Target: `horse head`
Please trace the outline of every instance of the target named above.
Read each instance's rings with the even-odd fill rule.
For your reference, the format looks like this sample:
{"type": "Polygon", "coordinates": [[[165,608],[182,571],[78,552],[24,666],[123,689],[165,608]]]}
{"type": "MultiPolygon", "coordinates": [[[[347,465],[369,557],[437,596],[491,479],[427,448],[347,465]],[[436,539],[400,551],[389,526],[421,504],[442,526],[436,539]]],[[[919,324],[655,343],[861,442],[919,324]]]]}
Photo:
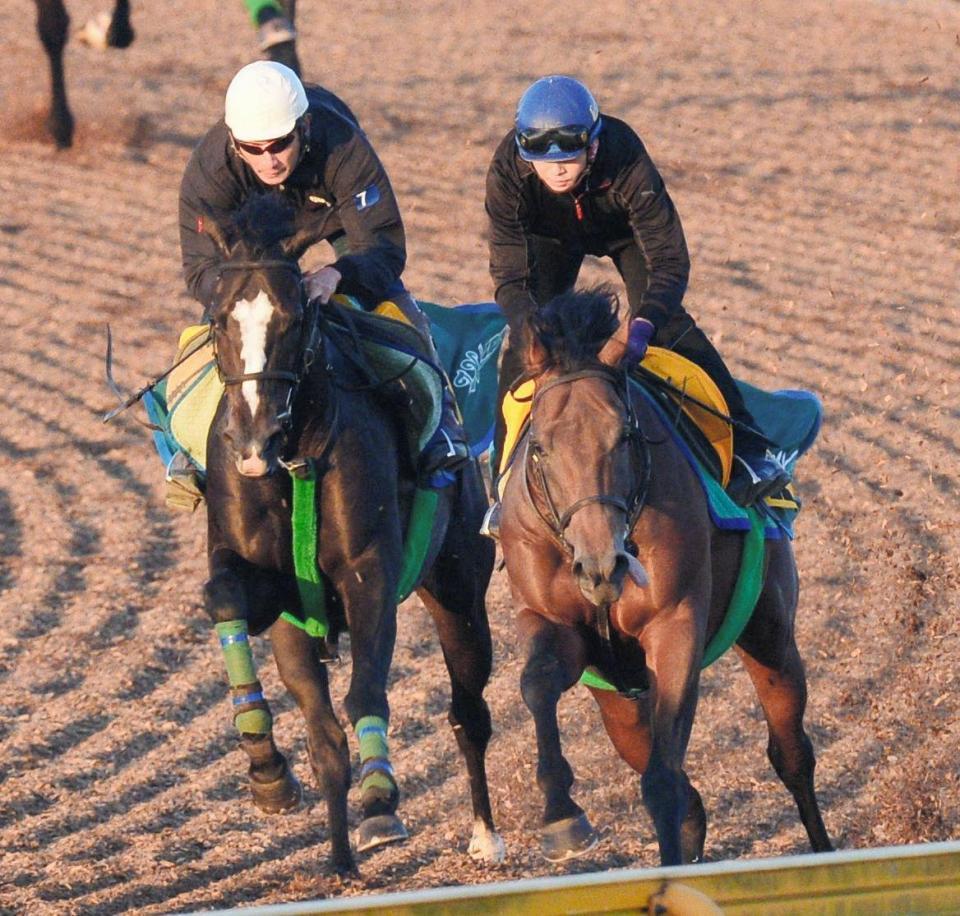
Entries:
{"type": "Polygon", "coordinates": [[[609,605],[620,598],[627,573],[638,568],[628,548],[630,531],[637,516],[644,493],[645,453],[628,394],[625,373],[601,362],[598,355],[618,326],[616,295],[606,286],[585,291],[560,295],[538,311],[525,330],[524,357],[526,372],[535,379],[536,390],[531,408],[526,467],[534,503],[543,519],[572,558],[572,572],[583,595],[593,606],[609,605]]]}
{"type": "Polygon", "coordinates": [[[222,432],[231,451],[240,475],[259,478],[276,470],[291,428],[294,399],[312,361],[317,342],[317,322],[303,295],[298,257],[316,238],[309,232],[294,233],[292,208],[276,195],[255,195],[233,214],[220,217],[209,211],[201,226],[222,255],[215,301],[210,308],[211,329],[218,369],[225,386],[227,418],[222,432]]]}

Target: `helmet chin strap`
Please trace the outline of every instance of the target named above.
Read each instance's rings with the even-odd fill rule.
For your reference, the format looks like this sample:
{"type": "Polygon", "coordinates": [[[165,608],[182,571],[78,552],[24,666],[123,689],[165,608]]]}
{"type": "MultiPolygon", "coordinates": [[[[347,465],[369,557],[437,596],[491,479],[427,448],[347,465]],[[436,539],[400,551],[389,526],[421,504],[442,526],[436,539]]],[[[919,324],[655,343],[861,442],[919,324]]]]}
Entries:
{"type": "Polygon", "coordinates": [[[577,188],[586,188],[588,181],[599,147],[599,137],[590,143],[586,151],[587,155],[586,162],[586,166],[577,183],[573,190],[576,191],[577,188]]]}
{"type": "Polygon", "coordinates": [[[291,174],[297,169],[307,153],[310,149],[309,134],[310,114],[308,112],[298,120],[297,127],[300,143],[300,148],[296,162],[291,169],[291,174]]]}

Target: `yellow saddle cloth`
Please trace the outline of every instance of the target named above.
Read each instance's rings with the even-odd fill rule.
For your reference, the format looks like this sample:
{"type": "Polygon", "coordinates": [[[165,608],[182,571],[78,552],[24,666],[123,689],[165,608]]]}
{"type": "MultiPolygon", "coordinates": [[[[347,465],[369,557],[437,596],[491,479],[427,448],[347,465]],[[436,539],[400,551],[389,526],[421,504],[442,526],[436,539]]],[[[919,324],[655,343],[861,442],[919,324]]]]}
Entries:
{"type": "MultiPolygon", "coordinates": [[[[178,343],[177,361],[183,360],[170,374],[166,383],[166,407],[170,432],[179,447],[202,472],[207,468],[207,437],[225,388],[217,372],[208,325],[188,326],[181,334],[178,343]]],[[[411,449],[415,457],[436,429],[441,416],[443,380],[436,370],[418,360],[412,367],[410,354],[389,344],[361,337],[360,344],[371,367],[379,377],[389,379],[402,373],[409,414],[411,449]]],[[[386,300],[372,310],[373,314],[412,327],[395,303],[386,300]]],[[[335,295],[334,301],[345,308],[358,310],[358,317],[364,314],[357,303],[347,296],[335,295]]]]}
{"type": "MultiPolygon", "coordinates": [[[[717,455],[721,471],[721,484],[725,487],[730,480],[733,458],[733,434],[730,424],[694,403],[690,398],[708,405],[719,413],[728,414],[728,408],[725,400],[716,384],[703,369],[679,354],[662,348],[650,346],[642,362],[643,367],[669,381],[679,393],[670,395],[699,429],[717,455]]],[[[498,492],[501,497],[508,477],[510,460],[530,411],[535,388],[534,380],[529,380],[505,396],[502,408],[506,429],[503,454],[500,458],[498,492]]]]}

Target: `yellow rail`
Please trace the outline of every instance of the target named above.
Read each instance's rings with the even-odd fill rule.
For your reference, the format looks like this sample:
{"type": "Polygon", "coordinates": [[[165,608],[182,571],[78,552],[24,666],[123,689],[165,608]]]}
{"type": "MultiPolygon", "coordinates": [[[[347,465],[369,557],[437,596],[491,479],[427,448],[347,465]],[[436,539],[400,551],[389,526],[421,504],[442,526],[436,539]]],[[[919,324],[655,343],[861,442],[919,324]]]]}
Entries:
{"type": "Polygon", "coordinates": [[[783,914],[862,914],[872,916],[915,914],[960,914],[960,843],[953,842],[769,859],[738,861],[669,868],[627,870],[358,897],[221,911],[246,916],[307,916],[346,912],[389,916],[473,916],[477,914],[509,914],[513,916],[551,916],[563,914],[619,914],[656,913],[662,916],[699,916],[713,913],[776,916],[783,914]]]}

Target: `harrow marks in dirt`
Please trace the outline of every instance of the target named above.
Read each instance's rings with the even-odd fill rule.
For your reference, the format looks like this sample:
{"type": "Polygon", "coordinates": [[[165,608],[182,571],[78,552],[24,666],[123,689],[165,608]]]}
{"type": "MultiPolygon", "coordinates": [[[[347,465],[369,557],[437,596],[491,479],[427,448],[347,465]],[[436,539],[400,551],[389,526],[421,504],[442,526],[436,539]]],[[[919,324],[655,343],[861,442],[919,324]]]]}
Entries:
{"type": "MultiPolygon", "coordinates": [[[[822,438],[802,464],[797,550],[803,586],[797,630],[811,680],[808,719],[819,752],[818,787],[830,833],[845,848],[948,839],[960,831],[960,707],[954,674],[960,639],[960,542],[955,517],[960,491],[960,233],[955,194],[960,162],[955,2],[860,0],[837,5],[766,2],[762,14],[720,2],[645,6],[609,0],[594,5],[571,57],[569,22],[582,20],[579,4],[461,10],[442,4],[361,4],[341,11],[305,4],[298,12],[304,71],[342,94],[359,113],[396,185],[409,237],[408,286],[426,299],[447,302],[489,299],[482,199],[485,167],[529,78],[571,70],[592,85],[602,106],[635,124],[662,170],[684,221],[694,267],[687,303],[739,375],[761,385],[815,389],[827,408],[822,438]]],[[[541,859],[529,719],[520,702],[510,600],[501,573],[489,594],[497,663],[489,694],[496,730],[489,760],[493,801],[509,852],[504,867],[483,871],[467,857],[466,786],[447,724],[444,668],[427,613],[412,601],[401,617],[392,686],[391,744],[411,840],[362,857],[362,879],[343,883],[326,872],[324,808],[306,766],[300,726],[260,642],[256,649],[267,691],[277,699],[277,732],[305,788],[305,806],[287,819],[259,816],[245,795],[243,757],[235,748],[220,661],[201,607],[204,518],[172,515],[163,507],[159,465],[133,411],[104,427],[98,418],[113,403],[103,381],[104,327],[115,330],[117,378],[131,389],[167,364],[179,329],[199,313],[182,290],[177,251],[177,186],[189,149],[221,109],[223,89],[251,46],[242,5],[175,2],[137,7],[138,41],[122,56],[93,56],[73,42],[66,53],[79,128],[74,150],[57,154],[34,128],[43,58],[32,32],[14,36],[0,83],[5,115],[0,186],[0,909],[33,913],[159,913],[556,874],[541,859]]],[[[730,656],[707,671],[688,764],[709,811],[708,860],[804,853],[802,829],[761,752],[764,730],[746,678],[730,656]]],[[[595,752],[598,717],[583,692],[573,691],[560,708],[579,801],[602,834],[597,848],[564,869],[574,872],[655,865],[655,848],[636,784],[611,751],[595,752]]],[[[611,276],[605,267],[590,267],[583,280],[611,276]]]]}

